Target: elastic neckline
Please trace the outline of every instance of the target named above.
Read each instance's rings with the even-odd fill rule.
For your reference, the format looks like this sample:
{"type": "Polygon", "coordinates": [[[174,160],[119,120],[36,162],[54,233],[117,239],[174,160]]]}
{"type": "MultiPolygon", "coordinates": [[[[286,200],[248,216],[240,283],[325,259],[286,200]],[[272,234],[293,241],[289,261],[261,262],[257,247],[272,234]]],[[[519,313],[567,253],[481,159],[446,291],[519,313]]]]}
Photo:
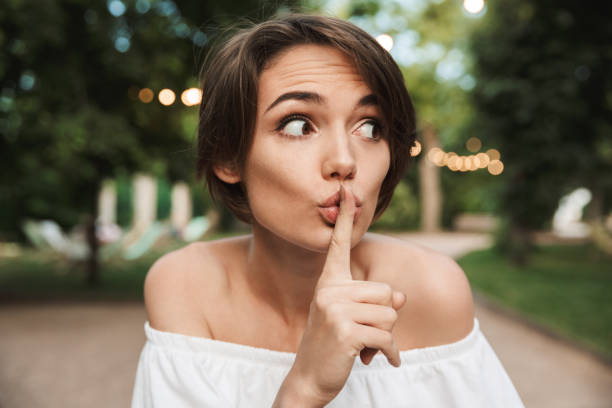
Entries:
{"type": "MultiPolygon", "coordinates": [[[[280,351],[194,336],[190,336],[177,333],[160,331],[151,327],[147,320],[144,327],[147,340],[152,344],[166,349],[184,352],[204,353],[213,358],[228,359],[257,364],[273,364],[289,369],[293,364],[296,354],[289,352],[280,351]]],[[[458,356],[472,349],[481,337],[478,318],[474,318],[474,325],[472,331],[464,338],[455,342],[443,345],[400,351],[401,366],[407,366],[426,363],[430,363],[458,356]]],[[[387,359],[382,353],[378,353],[368,365],[364,365],[359,358],[355,359],[353,371],[368,370],[375,368],[382,368],[397,369],[388,363],[387,359]]]]}

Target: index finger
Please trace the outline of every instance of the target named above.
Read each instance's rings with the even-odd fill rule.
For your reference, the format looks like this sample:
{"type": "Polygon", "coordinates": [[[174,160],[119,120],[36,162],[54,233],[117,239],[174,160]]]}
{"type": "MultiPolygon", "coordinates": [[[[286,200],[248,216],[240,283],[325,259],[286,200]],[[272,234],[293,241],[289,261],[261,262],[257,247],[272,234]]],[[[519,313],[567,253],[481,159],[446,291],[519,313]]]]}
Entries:
{"type": "Polygon", "coordinates": [[[353,279],[350,270],[350,261],[351,239],[352,234],[354,217],[356,206],[354,197],[351,191],[345,188],[341,184],[340,193],[341,198],[339,206],[339,212],[332,235],[325,263],[319,282],[332,279],[353,279]]]}

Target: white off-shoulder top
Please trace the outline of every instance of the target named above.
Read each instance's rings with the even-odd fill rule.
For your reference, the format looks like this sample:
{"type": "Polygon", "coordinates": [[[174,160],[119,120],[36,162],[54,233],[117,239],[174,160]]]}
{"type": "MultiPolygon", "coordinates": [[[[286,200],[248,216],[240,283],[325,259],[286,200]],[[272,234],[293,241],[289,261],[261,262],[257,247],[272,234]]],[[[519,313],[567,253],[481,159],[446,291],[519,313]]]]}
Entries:
{"type": "MultiPolygon", "coordinates": [[[[295,354],[215,340],[153,330],[147,321],[145,325],[146,342],[140,356],[133,393],[132,408],[167,407],[171,408],[198,407],[224,408],[228,407],[269,408],[294,361],[295,354]]],[[[402,407],[441,408],[461,407],[472,408],[515,408],[524,406],[514,386],[492,348],[480,330],[478,319],[474,318],[474,329],[464,338],[451,344],[401,351],[401,366],[396,368],[390,365],[382,352],[376,355],[368,366],[357,357],[344,389],[326,406],[332,408],[350,408],[373,407],[396,408],[402,407]]]]}

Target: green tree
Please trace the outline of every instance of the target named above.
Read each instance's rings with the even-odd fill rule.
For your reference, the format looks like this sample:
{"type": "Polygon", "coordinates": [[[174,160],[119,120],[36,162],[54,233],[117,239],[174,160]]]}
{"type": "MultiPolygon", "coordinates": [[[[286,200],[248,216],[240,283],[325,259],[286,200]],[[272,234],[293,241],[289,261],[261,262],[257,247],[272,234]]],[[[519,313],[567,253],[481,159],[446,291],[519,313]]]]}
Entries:
{"type": "Polygon", "coordinates": [[[600,214],[611,206],[612,178],[612,84],[612,26],[608,22],[609,8],[603,4],[582,4],[569,0],[502,0],[488,3],[488,10],[479,28],[471,38],[477,84],[473,92],[474,116],[471,132],[498,145],[504,159],[503,187],[500,192],[500,208],[508,224],[499,241],[516,261],[523,262],[530,248],[530,231],[547,226],[562,194],[578,186],[586,186],[594,193],[596,208],[595,212],[600,214]]]}
{"type": "Polygon", "coordinates": [[[194,160],[193,139],[195,129],[187,125],[195,123],[198,108],[186,108],[178,102],[165,108],[155,101],[143,104],[136,99],[139,89],[147,87],[156,92],[168,87],[176,92],[197,84],[199,57],[216,27],[234,22],[237,15],[259,20],[274,12],[281,2],[263,6],[254,0],[233,0],[221,2],[182,1],[180,5],[170,0],[111,0],[100,2],[80,0],[5,0],[0,7],[0,158],[3,168],[0,174],[0,201],[3,207],[0,217],[0,230],[5,238],[16,238],[22,220],[27,217],[55,219],[65,228],[87,220],[90,251],[88,280],[94,285],[98,280],[95,228],[97,193],[104,179],[142,169],[173,180],[179,178],[190,181],[194,160]]]}

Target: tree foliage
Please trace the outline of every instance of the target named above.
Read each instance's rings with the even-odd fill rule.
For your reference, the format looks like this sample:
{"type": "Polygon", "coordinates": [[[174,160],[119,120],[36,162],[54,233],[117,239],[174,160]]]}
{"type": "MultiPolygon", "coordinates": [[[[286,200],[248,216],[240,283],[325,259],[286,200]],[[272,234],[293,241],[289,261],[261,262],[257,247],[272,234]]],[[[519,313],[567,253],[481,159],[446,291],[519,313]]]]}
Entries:
{"type": "Polygon", "coordinates": [[[178,100],[171,107],[162,107],[156,100],[147,104],[137,101],[138,89],[149,87],[155,92],[168,87],[179,94],[186,87],[197,86],[199,56],[216,28],[233,22],[238,15],[258,20],[273,12],[279,4],[262,5],[252,0],[217,2],[184,1],[178,4],[168,0],[111,1],[93,2],[82,0],[6,0],[0,7],[0,157],[2,164],[0,198],[4,206],[0,220],[0,230],[13,239],[23,217],[54,218],[66,227],[78,223],[82,214],[94,212],[97,192],[102,179],[139,170],[189,180],[193,170],[193,139],[198,108],[185,108],[178,100]]]}
{"type": "Polygon", "coordinates": [[[508,227],[501,239],[519,260],[524,256],[529,231],[547,226],[562,194],[578,186],[586,186],[592,191],[602,210],[611,208],[612,176],[612,97],[612,30],[604,4],[583,4],[569,0],[502,0],[488,3],[488,10],[479,28],[472,37],[472,48],[477,84],[473,92],[474,118],[471,130],[485,141],[492,141],[499,146],[506,167],[503,175],[504,185],[500,192],[500,209],[507,219],[508,227]]]}
{"type": "Polygon", "coordinates": [[[179,99],[182,89],[197,85],[200,57],[209,39],[219,27],[235,22],[237,15],[257,21],[275,12],[282,2],[263,4],[254,0],[198,1],[146,0],[113,0],[93,2],[82,0],[5,0],[0,7],[0,162],[0,201],[3,207],[0,217],[0,231],[3,238],[14,239],[18,237],[21,221],[27,217],[56,219],[63,227],[71,227],[84,219],[95,220],[97,194],[103,179],[140,170],[175,179],[191,180],[194,172],[193,139],[198,107],[187,108],[178,101],[164,108],[154,99],[150,104],[138,101],[138,91],[145,87],[157,92],[163,88],[173,89],[179,99]]]}

